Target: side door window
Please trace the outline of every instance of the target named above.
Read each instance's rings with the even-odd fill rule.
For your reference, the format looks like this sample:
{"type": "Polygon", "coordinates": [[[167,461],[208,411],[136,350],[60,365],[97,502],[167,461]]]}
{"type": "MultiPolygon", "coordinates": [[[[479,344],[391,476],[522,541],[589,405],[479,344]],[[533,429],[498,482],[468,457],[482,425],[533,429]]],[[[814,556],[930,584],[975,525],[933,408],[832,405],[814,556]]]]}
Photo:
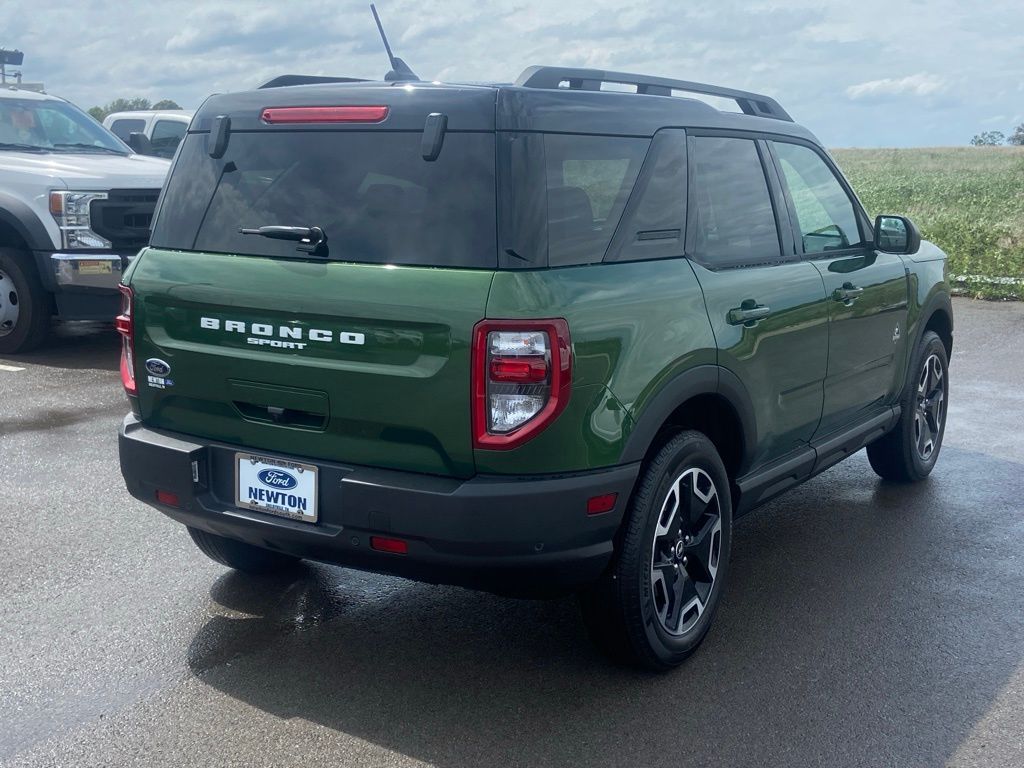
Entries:
{"type": "Polygon", "coordinates": [[[187,123],[181,121],[167,120],[160,120],[155,123],[151,138],[151,144],[154,155],[167,158],[172,157],[177,147],[187,130],[187,123]]]}
{"type": "Polygon", "coordinates": [[[127,142],[131,133],[136,132],[143,132],[145,128],[145,119],[117,119],[111,125],[110,130],[123,141],[127,142]]]}
{"type": "Polygon", "coordinates": [[[733,137],[699,136],[692,139],[692,177],[695,181],[691,189],[690,198],[694,236],[692,250],[695,259],[712,268],[779,262],[781,255],[780,240],[768,185],[757,148],[753,140],[733,137]]]}
{"type": "Polygon", "coordinates": [[[805,254],[817,254],[860,246],[862,238],[853,202],[826,162],[814,150],[802,145],[775,141],[774,148],[781,171],[789,190],[805,254]]]}

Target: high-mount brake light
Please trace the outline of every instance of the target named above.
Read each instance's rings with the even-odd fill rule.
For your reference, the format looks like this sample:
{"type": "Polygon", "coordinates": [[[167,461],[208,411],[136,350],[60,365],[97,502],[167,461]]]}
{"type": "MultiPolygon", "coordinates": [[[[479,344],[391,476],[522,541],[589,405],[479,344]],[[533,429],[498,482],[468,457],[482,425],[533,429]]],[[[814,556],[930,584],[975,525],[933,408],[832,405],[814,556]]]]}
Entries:
{"type": "Polygon", "coordinates": [[[131,286],[119,285],[122,301],[121,312],[115,319],[115,326],[122,339],[122,351],[120,363],[120,371],[121,381],[126,393],[132,397],[138,395],[134,365],[134,325],[133,314],[134,294],[131,286]]]}
{"type": "Polygon", "coordinates": [[[264,108],[261,114],[261,120],[265,123],[274,125],[281,124],[318,124],[341,123],[379,123],[385,120],[390,110],[387,106],[380,105],[376,106],[331,106],[309,107],[272,107],[264,108]]]}
{"type": "Polygon", "coordinates": [[[505,450],[517,447],[538,434],[552,422],[567,405],[571,390],[572,352],[568,325],[564,319],[541,320],[483,320],[474,327],[472,359],[472,407],[474,446],[481,449],[505,450]]]}

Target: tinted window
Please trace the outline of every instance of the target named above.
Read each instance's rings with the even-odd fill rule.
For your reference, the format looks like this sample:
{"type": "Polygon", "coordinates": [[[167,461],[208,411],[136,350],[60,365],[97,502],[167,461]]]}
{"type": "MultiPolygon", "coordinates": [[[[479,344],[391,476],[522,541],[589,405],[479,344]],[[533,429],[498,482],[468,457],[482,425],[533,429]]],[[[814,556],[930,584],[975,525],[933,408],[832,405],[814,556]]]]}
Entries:
{"type": "Polygon", "coordinates": [[[422,160],[422,132],[289,131],[232,132],[225,157],[215,161],[207,152],[208,134],[189,134],[181,148],[154,223],[152,245],[165,248],[286,257],[303,256],[292,242],[240,234],[238,229],[271,225],[322,227],[328,238],[329,258],[357,262],[450,266],[495,267],[496,261],[494,156],[494,134],[449,132],[436,162],[422,160]]]}
{"type": "Polygon", "coordinates": [[[117,119],[111,125],[110,130],[116,135],[124,141],[127,142],[131,133],[136,132],[144,132],[145,126],[145,119],[117,119]]]}
{"type": "Polygon", "coordinates": [[[548,264],[552,266],[598,262],[602,260],[636,180],[650,141],[646,139],[552,134],[544,136],[546,166],[548,238],[548,264]]]}
{"type": "Polygon", "coordinates": [[[686,205],[686,133],[679,129],[663,129],[656,134],[644,163],[633,194],[627,205],[606,257],[608,261],[644,260],[682,256],[686,205]]]}
{"type": "Polygon", "coordinates": [[[692,138],[690,207],[694,229],[694,253],[698,259],[711,265],[722,266],[762,263],[779,259],[781,252],[776,223],[767,183],[755,142],[745,139],[714,137],[692,138]]]}
{"type": "Polygon", "coordinates": [[[775,143],[774,148],[792,199],[802,237],[804,253],[814,253],[845,248],[859,244],[861,238],[852,201],[825,161],[814,150],[801,145],[786,143],[775,143]]]}
{"type": "Polygon", "coordinates": [[[172,157],[179,143],[184,136],[188,126],[184,121],[158,120],[154,126],[151,138],[151,144],[154,155],[165,157],[172,157]]]}

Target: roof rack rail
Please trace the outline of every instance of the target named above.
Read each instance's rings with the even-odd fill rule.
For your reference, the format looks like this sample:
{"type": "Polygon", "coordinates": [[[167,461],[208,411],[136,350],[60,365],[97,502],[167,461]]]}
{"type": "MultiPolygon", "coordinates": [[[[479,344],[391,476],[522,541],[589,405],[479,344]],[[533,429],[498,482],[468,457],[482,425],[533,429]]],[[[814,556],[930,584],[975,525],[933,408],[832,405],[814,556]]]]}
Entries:
{"type": "Polygon", "coordinates": [[[700,83],[643,75],[598,70],[547,66],[532,66],[524,70],[514,84],[519,87],[557,89],[564,82],[568,82],[570,89],[599,91],[602,83],[612,83],[636,86],[637,94],[672,96],[674,91],[678,91],[733,99],[744,114],[793,122],[792,118],[775,99],[764,95],[700,83]]]}
{"type": "Polygon", "coordinates": [[[279,76],[259,86],[258,89],[281,87],[310,84],[325,83],[360,82],[366,82],[366,80],[361,78],[338,77],[288,74],[279,76]]]}

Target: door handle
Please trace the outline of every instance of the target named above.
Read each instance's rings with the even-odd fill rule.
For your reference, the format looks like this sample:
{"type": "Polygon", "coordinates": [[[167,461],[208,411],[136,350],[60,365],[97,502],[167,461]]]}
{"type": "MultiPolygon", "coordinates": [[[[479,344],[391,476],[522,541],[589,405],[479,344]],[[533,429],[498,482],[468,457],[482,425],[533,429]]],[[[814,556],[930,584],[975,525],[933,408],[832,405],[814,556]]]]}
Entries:
{"type": "Polygon", "coordinates": [[[850,304],[864,293],[864,289],[856,286],[849,282],[845,282],[842,287],[836,289],[833,293],[833,299],[846,304],[850,304]]]}
{"type": "Polygon", "coordinates": [[[762,319],[770,315],[771,311],[770,307],[758,304],[753,300],[748,299],[742,302],[740,307],[729,310],[727,317],[728,323],[732,325],[743,325],[746,327],[754,327],[762,319]]]}

